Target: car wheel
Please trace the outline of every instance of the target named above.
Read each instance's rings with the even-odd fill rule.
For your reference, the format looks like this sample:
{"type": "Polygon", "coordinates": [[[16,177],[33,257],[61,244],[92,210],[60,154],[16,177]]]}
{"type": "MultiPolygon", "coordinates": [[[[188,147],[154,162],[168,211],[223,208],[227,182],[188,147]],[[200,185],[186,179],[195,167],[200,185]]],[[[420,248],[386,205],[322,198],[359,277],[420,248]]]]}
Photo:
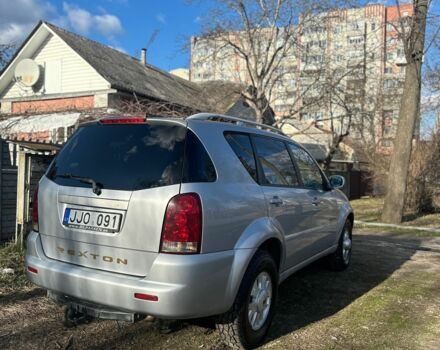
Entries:
{"type": "Polygon", "coordinates": [[[349,265],[351,260],[352,246],[352,226],[351,221],[347,220],[344,226],[339,239],[338,246],[336,252],[329,256],[330,267],[336,271],[341,271],[346,269],[349,265]]]}
{"type": "Polygon", "coordinates": [[[267,251],[262,250],[257,252],[251,261],[244,276],[235,300],[230,310],[224,314],[217,317],[216,326],[223,341],[232,348],[241,349],[252,349],[261,343],[267,333],[273,318],[278,288],[278,272],[276,264],[273,258],[267,251]]]}

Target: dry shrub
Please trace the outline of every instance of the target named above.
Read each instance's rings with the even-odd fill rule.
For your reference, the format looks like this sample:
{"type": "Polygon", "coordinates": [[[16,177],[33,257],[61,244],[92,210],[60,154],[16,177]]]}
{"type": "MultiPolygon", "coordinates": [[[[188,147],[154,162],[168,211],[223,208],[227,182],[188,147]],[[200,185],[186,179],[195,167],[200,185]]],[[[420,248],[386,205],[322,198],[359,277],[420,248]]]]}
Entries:
{"type": "Polygon", "coordinates": [[[382,196],[386,194],[387,179],[390,161],[390,155],[378,152],[378,146],[375,144],[371,144],[363,142],[353,142],[352,147],[354,148],[356,157],[367,164],[362,166],[367,168],[364,175],[366,180],[371,184],[371,195],[376,196],[382,196]]]}
{"type": "Polygon", "coordinates": [[[9,242],[3,245],[0,245],[0,287],[6,289],[12,288],[18,286],[23,286],[29,283],[25,275],[24,262],[25,250],[21,248],[19,244],[13,242],[9,242]],[[9,268],[13,269],[14,273],[10,274],[2,273],[2,269],[9,268]]]}
{"type": "Polygon", "coordinates": [[[185,107],[168,102],[154,101],[147,99],[135,99],[128,99],[119,101],[119,105],[118,108],[122,113],[134,116],[152,115],[165,117],[180,118],[188,116],[197,112],[193,108],[185,107]]]}
{"type": "Polygon", "coordinates": [[[414,146],[411,158],[407,188],[407,194],[405,203],[406,211],[416,213],[429,213],[440,210],[440,205],[439,201],[440,193],[440,132],[436,132],[429,140],[422,140],[417,142],[414,146]]]}

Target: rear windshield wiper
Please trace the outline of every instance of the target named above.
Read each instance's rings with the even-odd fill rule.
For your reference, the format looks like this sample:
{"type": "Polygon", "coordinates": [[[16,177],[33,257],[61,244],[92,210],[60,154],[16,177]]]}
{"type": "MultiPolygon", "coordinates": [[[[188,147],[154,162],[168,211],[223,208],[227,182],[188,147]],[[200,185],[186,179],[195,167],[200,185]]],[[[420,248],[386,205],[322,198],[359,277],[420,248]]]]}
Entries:
{"type": "Polygon", "coordinates": [[[88,177],[84,177],[76,175],[70,173],[66,173],[64,174],[56,174],[55,177],[65,178],[74,179],[79,181],[83,183],[87,183],[92,185],[92,189],[95,194],[99,196],[101,194],[103,186],[102,184],[97,182],[93,179],[88,177]]]}

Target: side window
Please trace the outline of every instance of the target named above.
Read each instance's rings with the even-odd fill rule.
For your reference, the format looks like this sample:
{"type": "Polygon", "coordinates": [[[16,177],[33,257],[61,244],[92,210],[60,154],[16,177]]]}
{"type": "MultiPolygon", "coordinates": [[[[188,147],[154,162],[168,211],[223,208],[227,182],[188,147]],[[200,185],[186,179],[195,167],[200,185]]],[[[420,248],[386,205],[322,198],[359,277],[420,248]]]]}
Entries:
{"type": "Polygon", "coordinates": [[[271,138],[254,136],[253,138],[257,156],[262,168],[264,177],[263,184],[287,186],[298,186],[299,184],[298,178],[293,164],[284,142],[276,140],[271,138]]]}
{"type": "Polygon", "coordinates": [[[309,154],[302,149],[295,145],[289,143],[288,146],[290,149],[297,164],[303,184],[303,186],[309,189],[320,190],[324,189],[323,183],[323,179],[320,171],[318,167],[314,161],[309,154]]]}
{"type": "Polygon", "coordinates": [[[198,138],[192,131],[188,129],[187,132],[185,147],[185,156],[182,183],[207,182],[214,182],[216,179],[216,174],[214,166],[209,156],[201,142],[198,138]]]}
{"type": "Polygon", "coordinates": [[[257,181],[256,165],[254,156],[253,151],[250,140],[249,135],[236,133],[226,133],[225,137],[227,141],[245,168],[254,180],[257,181]]]}

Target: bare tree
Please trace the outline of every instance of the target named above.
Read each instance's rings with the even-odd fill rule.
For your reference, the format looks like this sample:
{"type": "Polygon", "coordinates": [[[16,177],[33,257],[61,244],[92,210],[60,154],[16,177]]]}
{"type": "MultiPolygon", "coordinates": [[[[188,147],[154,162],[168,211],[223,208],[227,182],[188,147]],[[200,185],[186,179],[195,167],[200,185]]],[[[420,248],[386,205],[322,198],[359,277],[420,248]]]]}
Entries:
{"type": "Polygon", "coordinates": [[[317,122],[317,126],[327,129],[331,135],[324,167],[328,168],[337,150],[346,137],[351,135],[369,142],[379,118],[379,106],[382,102],[378,95],[382,85],[380,66],[374,65],[383,50],[380,24],[373,33],[369,28],[367,37],[367,24],[363,22],[358,39],[350,44],[360,56],[346,57],[347,53],[330,48],[327,39],[329,35],[347,43],[347,33],[338,27],[346,24],[346,19],[339,9],[356,3],[348,1],[331,1],[319,0],[311,1],[263,0],[223,0],[215,2],[217,6],[209,16],[208,23],[203,26],[201,36],[193,39],[193,69],[203,67],[205,72],[199,79],[229,79],[253,88],[242,91],[245,101],[255,110],[258,122],[262,122],[264,114],[271,107],[284,107],[282,111],[276,110],[278,117],[275,126],[283,126],[283,120],[291,118],[317,122]]]}
{"type": "Polygon", "coordinates": [[[391,161],[388,180],[387,193],[385,199],[382,217],[382,221],[389,223],[400,223],[403,216],[407,187],[410,159],[416,126],[419,119],[421,86],[422,82],[422,62],[425,46],[425,37],[426,21],[428,10],[428,0],[413,0],[414,10],[414,15],[411,20],[411,24],[409,32],[405,29],[403,21],[400,21],[402,38],[404,45],[404,50],[407,63],[406,68],[405,80],[399,115],[399,121],[394,144],[394,150],[391,161]]]}
{"type": "MultiPolygon", "coordinates": [[[[298,59],[303,56],[308,60],[310,65],[319,65],[324,62],[316,55],[301,55],[306,51],[313,51],[314,47],[303,45],[301,41],[301,36],[304,31],[311,31],[315,28],[324,28],[322,22],[325,12],[335,8],[337,4],[331,1],[279,0],[216,0],[216,6],[208,16],[202,29],[202,34],[193,40],[193,46],[203,47],[204,53],[195,64],[205,66],[206,70],[218,71],[220,79],[230,79],[250,87],[242,92],[245,101],[255,110],[257,122],[263,122],[263,116],[270,107],[270,103],[277,99],[285,99],[292,95],[290,106],[296,106],[299,96],[296,92],[296,87],[291,84],[296,82],[297,64],[298,59]],[[227,71],[226,76],[221,75],[227,71]]],[[[322,50],[324,41],[315,41],[318,50],[322,50]]],[[[319,76],[315,74],[314,79],[320,81],[319,76]]],[[[299,112],[291,110],[290,115],[299,112]]]]}

